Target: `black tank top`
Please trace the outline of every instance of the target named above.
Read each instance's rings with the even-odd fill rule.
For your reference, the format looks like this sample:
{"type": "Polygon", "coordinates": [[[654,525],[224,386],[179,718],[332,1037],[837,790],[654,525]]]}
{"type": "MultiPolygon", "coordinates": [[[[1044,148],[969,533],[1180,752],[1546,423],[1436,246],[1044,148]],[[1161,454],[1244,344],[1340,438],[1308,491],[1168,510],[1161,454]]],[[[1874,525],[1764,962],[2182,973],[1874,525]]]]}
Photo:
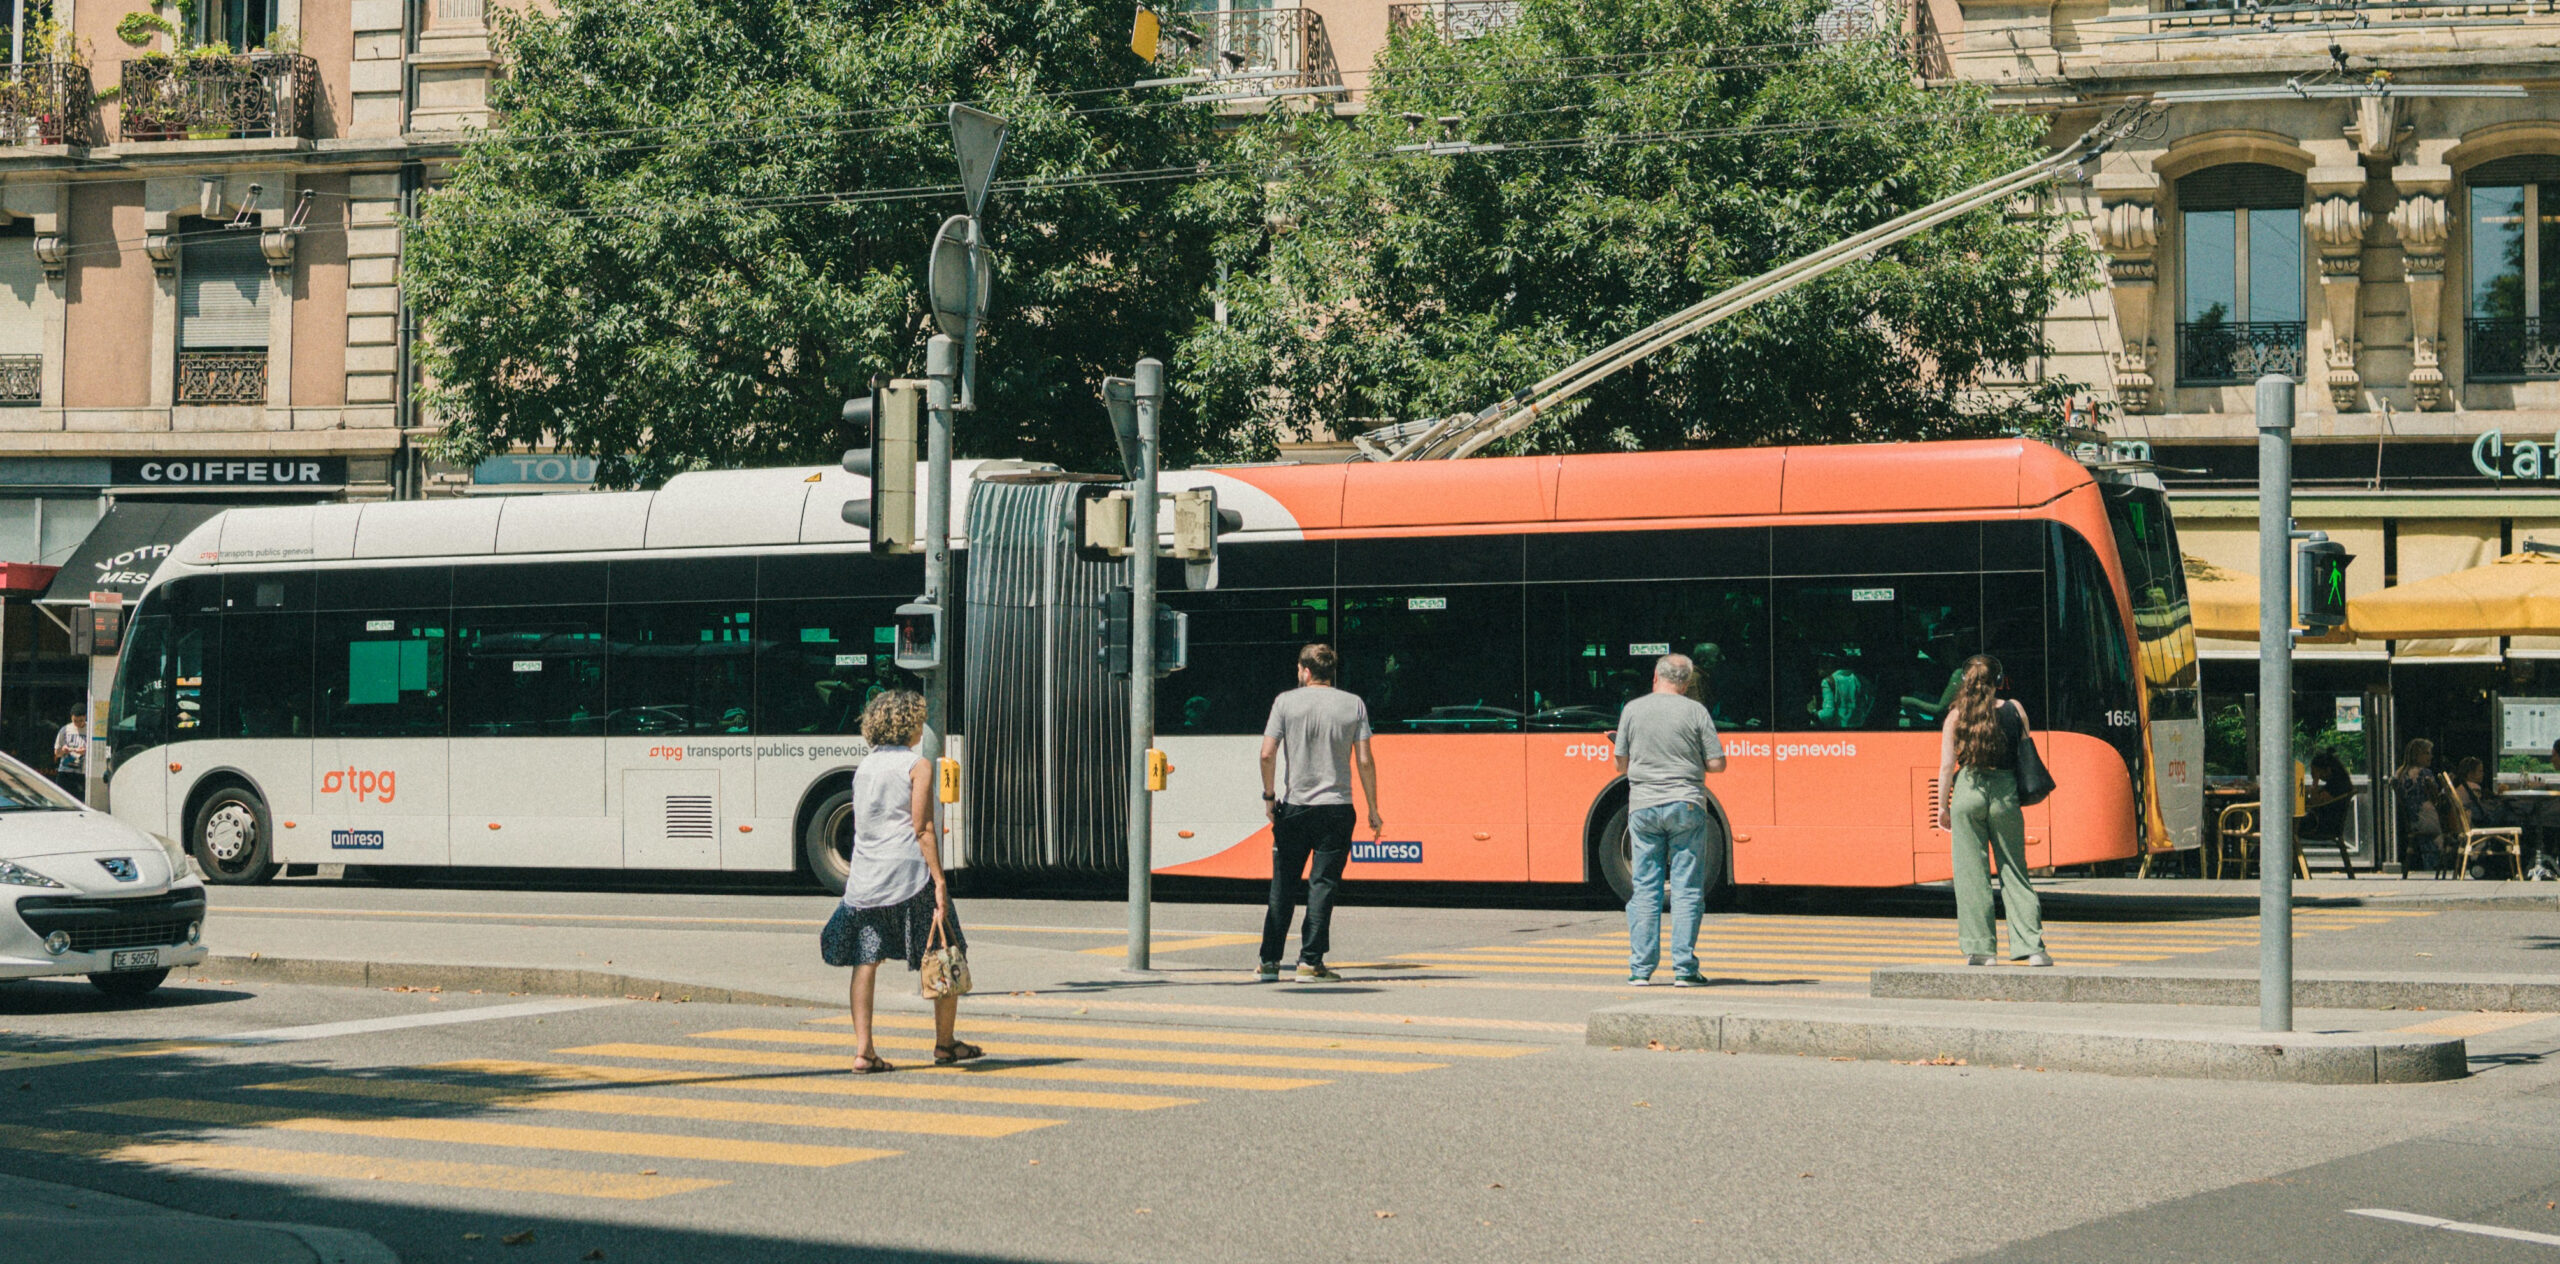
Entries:
{"type": "Polygon", "coordinates": [[[1984,765],[1966,765],[1985,771],[2003,771],[2015,773],[2019,768],[2017,752],[2025,731],[2022,716],[2015,705],[2006,700],[1996,700],[1995,705],[1995,721],[2001,736],[1999,753],[1984,765]]]}

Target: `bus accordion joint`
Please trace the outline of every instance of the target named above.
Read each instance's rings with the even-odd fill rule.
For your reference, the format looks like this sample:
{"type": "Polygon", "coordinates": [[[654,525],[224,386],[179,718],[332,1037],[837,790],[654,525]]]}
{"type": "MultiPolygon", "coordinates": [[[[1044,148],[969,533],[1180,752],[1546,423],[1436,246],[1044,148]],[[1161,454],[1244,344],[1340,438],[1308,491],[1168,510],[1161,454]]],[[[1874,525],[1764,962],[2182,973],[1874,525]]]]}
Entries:
{"type": "Polygon", "coordinates": [[[960,767],[958,759],[943,758],[938,760],[939,801],[946,804],[957,804],[960,800],[960,767]]]}

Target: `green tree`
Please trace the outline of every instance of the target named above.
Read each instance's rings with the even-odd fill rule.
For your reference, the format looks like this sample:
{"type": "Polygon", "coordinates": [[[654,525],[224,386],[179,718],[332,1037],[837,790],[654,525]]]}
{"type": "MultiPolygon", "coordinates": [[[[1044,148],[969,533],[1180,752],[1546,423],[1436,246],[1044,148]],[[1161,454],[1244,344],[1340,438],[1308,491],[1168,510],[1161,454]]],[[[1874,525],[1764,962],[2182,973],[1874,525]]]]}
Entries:
{"type": "Polygon", "coordinates": [[[464,463],[513,445],[552,442],[596,458],[605,485],[648,484],[693,467],[830,461],[844,443],[838,405],[876,374],[919,374],[929,325],[919,283],[934,226],[963,207],[958,193],[895,193],[957,182],[939,102],[975,101],[1013,123],[999,179],[1032,177],[1031,188],[997,192],[986,211],[996,268],[992,319],[979,336],[979,410],[961,419],[963,450],[1097,464],[1112,451],[1097,381],[1170,344],[1202,315],[1212,233],[1194,223],[1178,185],[1077,183],[1078,175],[1194,165],[1217,146],[1210,113],[1112,95],[1146,71],[1129,50],[1126,0],[946,0],[564,0],[557,14],[496,12],[508,73],[492,91],[505,131],[476,136],[411,228],[406,280],[422,322],[428,410],[444,427],[437,454],[464,463]]]}
{"type": "MultiPolygon", "coordinates": [[[[1247,451],[1281,435],[1470,412],[1713,292],[2047,153],[2045,119],[1991,114],[1977,88],[1919,88],[1890,41],[1816,42],[1821,0],[1523,0],[1515,23],[1461,44],[1409,27],[1383,53],[1359,118],[1276,117],[1236,138],[1237,156],[1260,167],[1215,191],[1227,319],[1195,327],[1174,373],[1211,428],[1247,451]],[[1455,140],[1508,148],[1460,155],[1395,154],[1397,147],[1455,140]]],[[[2050,206],[2018,205],[1967,217],[1755,309],[1620,375],[1511,443],[1511,450],[1605,450],[1975,436],[2055,416],[2067,382],[1993,398],[1974,389],[1989,371],[2018,368],[2044,352],[2043,317],[2058,299],[2094,283],[2091,251],[2050,206]]]]}

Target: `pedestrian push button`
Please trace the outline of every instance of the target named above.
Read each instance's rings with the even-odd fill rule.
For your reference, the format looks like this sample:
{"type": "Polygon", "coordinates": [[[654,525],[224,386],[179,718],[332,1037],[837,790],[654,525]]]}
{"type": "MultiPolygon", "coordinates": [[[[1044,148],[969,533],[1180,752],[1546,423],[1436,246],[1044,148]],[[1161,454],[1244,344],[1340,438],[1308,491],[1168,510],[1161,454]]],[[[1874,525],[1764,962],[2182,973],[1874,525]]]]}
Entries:
{"type": "Polygon", "coordinates": [[[944,758],[938,760],[938,783],[939,801],[946,804],[957,804],[960,800],[960,765],[956,759],[944,758]]]}
{"type": "Polygon", "coordinates": [[[1175,769],[1169,761],[1166,752],[1160,749],[1150,748],[1147,753],[1146,777],[1148,791],[1162,791],[1166,789],[1169,776],[1175,769]]]}

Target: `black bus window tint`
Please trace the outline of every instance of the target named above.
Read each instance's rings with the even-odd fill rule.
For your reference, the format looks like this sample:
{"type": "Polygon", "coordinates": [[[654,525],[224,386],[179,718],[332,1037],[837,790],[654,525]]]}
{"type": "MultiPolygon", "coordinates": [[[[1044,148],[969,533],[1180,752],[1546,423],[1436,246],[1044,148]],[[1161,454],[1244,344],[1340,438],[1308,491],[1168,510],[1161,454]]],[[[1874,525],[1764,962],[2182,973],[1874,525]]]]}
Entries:
{"type": "Polygon", "coordinates": [[[590,736],[604,733],[605,691],[604,610],[602,606],[561,606],[542,609],[485,609],[456,611],[453,643],[451,732],[456,736],[590,736]]]}
{"type": "Polygon", "coordinates": [[[347,612],[436,609],[451,605],[453,568],[446,566],[386,566],[377,563],[315,571],[314,601],[318,610],[347,612]]]}
{"type": "MultiPolygon", "coordinates": [[[[768,554],[757,560],[756,593],[766,601],[853,597],[880,597],[912,601],[924,588],[924,557],[920,554],[877,554],[846,552],[768,554]]],[[[638,572],[623,571],[625,581],[637,582],[638,572]]],[[[617,594],[617,600],[638,599],[626,592],[617,594]]],[[[965,553],[954,553],[955,564],[965,553]]]]}
{"type": "Polygon", "coordinates": [[[2155,489],[2118,485],[2107,489],[2106,504],[2139,640],[2142,674],[2151,695],[2151,720],[2184,720],[2198,717],[2198,670],[2191,614],[2185,587],[2184,565],[2165,498],[2155,489]]]}
{"type": "Polygon", "coordinates": [[[1158,733],[1186,735],[1258,735],[1263,732],[1275,696],[1296,686],[1295,667],[1299,651],[1309,643],[1336,639],[1331,597],[1322,589],[1273,589],[1230,592],[1222,588],[1213,592],[1168,591],[1160,595],[1166,605],[1187,614],[1189,659],[1185,670],[1160,679],[1156,687],[1158,733]]]}
{"type": "Polygon", "coordinates": [[[753,731],[754,640],[751,604],[743,601],[615,605],[611,614],[608,732],[615,735],[744,734],[753,731]]]}
{"type": "Polygon", "coordinates": [[[1532,584],[1529,591],[1527,727],[1533,731],[1603,731],[1614,727],[1624,703],[1650,690],[1654,665],[1663,654],[1678,652],[1690,658],[1698,673],[1691,693],[1707,706],[1720,730],[1756,730],[1770,726],[1767,580],[1532,584]]]}
{"type": "Polygon", "coordinates": [[[894,665],[894,611],[900,600],[885,598],[761,602],[757,608],[755,673],[759,695],[756,732],[773,734],[858,735],[860,714],[871,697],[890,689],[921,689],[917,676],[894,665]]]}
{"type": "Polygon", "coordinates": [[[226,685],[218,691],[218,735],[239,738],[308,738],[313,736],[313,616],[308,613],[244,613],[236,609],[225,616],[218,679],[226,685]]]}
{"type": "Polygon", "coordinates": [[[218,673],[222,627],[218,613],[172,614],[167,653],[171,684],[169,726],[171,740],[218,736],[212,725],[215,718],[214,708],[221,685],[218,673]]]}
{"type": "Polygon", "coordinates": [[[1519,731],[1522,721],[1522,588],[1516,584],[1341,591],[1340,596],[1340,686],[1364,697],[1375,731],[1389,733],[1475,733],[1519,731]]]}
{"type": "Polygon", "coordinates": [[[120,661],[111,702],[108,740],[118,760],[167,741],[166,717],[172,685],[165,660],[169,621],[166,615],[146,614],[133,621],[120,661]]]}
{"type": "Polygon", "coordinates": [[[307,611],[313,608],[314,578],[310,571],[280,571],[268,572],[246,571],[222,575],[222,608],[229,613],[252,612],[307,611]]]}
{"type": "Polygon", "coordinates": [[[1773,580],[1777,614],[1777,728],[1789,730],[1934,730],[1941,725],[1965,660],[1981,646],[1981,583],[1979,574],[1940,574],[1773,580]]]}
{"type": "Polygon", "coordinates": [[[453,604],[458,607],[584,604],[600,604],[606,599],[606,564],[599,562],[550,562],[506,561],[456,566],[453,573],[453,604]]]}
{"type": "Polygon", "coordinates": [[[326,613],[316,619],[313,658],[317,683],[320,737],[442,737],[446,732],[449,610],[326,613]]]}
{"type": "Polygon", "coordinates": [[[1982,650],[1999,659],[2010,682],[2006,694],[2024,706],[2035,725],[2042,728],[2047,719],[2047,631],[2045,615],[2045,577],[2042,571],[1992,571],[1983,576],[1985,632],[1982,650]]]}
{"type": "Polygon", "coordinates": [[[2093,734],[2109,739],[2132,758],[2139,752],[2138,723],[2131,662],[2113,589],[2092,548],[2078,535],[2054,523],[2048,588],[2049,704],[2043,728],[2093,734]]]}

